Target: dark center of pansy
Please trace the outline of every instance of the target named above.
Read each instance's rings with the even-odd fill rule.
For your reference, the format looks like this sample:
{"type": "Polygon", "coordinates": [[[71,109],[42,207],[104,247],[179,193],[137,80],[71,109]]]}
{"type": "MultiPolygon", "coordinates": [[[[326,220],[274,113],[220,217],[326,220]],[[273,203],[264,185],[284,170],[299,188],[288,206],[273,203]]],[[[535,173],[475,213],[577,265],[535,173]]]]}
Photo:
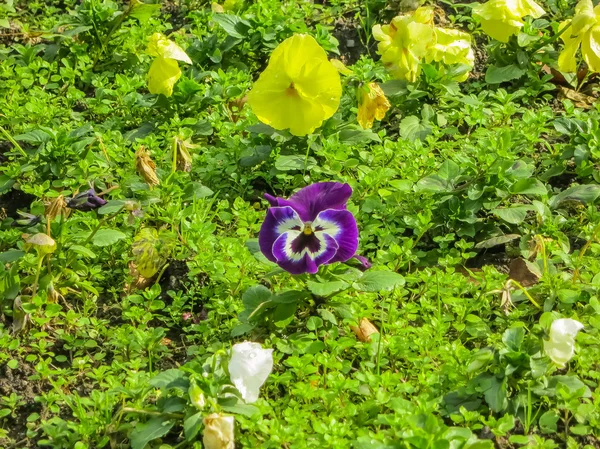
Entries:
{"type": "Polygon", "coordinates": [[[312,253],[316,253],[320,251],[321,247],[321,243],[317,236],[312,232],[312,229],[310,229],[310,233],[306,233],[306,225],[304,231],[300,234],[293,240],[291,244],[291,248],[292,252],[297,254],[301,253],[306,249],[312,253]]]}

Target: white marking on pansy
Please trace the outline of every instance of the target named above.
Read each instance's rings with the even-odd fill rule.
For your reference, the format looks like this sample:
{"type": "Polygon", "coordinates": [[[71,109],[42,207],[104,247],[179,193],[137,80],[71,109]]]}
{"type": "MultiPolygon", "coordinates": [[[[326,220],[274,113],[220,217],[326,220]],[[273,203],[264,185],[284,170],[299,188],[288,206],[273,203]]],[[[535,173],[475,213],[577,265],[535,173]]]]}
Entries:
{"type": "Polygon", "coordinates": [[[301,252],[294,252],[292,249],[292,244],[295,239],[302,233],[298,231],[290,231],[285,233],[286,239],[284,247],[284,251],[287,257],[291,260],[295,262],[300,262],[304,257],[306,253],[313,261],[320,256],[326,252],[327,248],[325,238],[321,237],[315,232],[313,234],[319,242],[319,251],[315,252],[310,251],[308,247],[303,248],[301,252]]]}
{"type": "Polygon", "coordinates": [[[292,229],[295,227],[299,227],[299,229],[303,229],[304,224],[295,211],[294,212],[294,216],[283,220],[278,222],[276,230],[277,234],[283,234],[290,231],[297,232],[292,229]]]}
{"type": "Polygon", "coordinates": [[[322,229],[315,231],[315,234],[320,233],[327,234],[333,238],[338,237],[342,230],[338,223],[334,221],[328,220],[322,218],[320,213],[316,218],[312,225],[313,229],[318,227],[322,229]]]}

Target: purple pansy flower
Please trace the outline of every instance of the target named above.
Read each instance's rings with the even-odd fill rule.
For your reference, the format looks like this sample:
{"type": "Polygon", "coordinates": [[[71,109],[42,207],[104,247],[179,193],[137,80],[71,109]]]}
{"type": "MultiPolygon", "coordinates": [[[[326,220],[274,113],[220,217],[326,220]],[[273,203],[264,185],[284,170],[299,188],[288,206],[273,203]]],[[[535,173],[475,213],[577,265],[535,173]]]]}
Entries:
{"type": "Polygon", "coordinates": [[[277,198],[265,193],[265,197],[271,205],[259,234],[259,243],[262,253],[271,261],[292,274],[316,273],[320,265],[346,261],[354,256],[358,247],[358,230],[355,218],[346,208],[346,204],[352,193],[352,189],[349,185],[335,182],[325,182],[310,185],[298,191],[288,199],[277,198]]]}
{"type": "Polygon", "coordinates": [[[68,201],[67,205],[69,208],[85,212],[97,209],[102,206],[108,203],[98,196],[93,188],[87,191],[79,193],[74,197],[68,201]]]}

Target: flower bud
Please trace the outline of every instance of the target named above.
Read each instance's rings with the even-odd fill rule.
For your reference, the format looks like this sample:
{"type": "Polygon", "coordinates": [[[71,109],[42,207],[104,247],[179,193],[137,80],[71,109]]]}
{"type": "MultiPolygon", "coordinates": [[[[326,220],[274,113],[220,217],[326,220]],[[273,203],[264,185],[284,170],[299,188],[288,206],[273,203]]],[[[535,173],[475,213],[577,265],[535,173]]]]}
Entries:
{"type": "Polygon", "coordinates": [[[204,425],[203,440],[204,449],[234,449],[235,445],[234,436],[234,423],[235,421],[233,416],[224,416],[216,413],[205,417],[203,421],[204,425]]]}
{"type": "Polygon", "coordinates": [[[260,387],[263,385],[273,368],[273,349],[263,349],[259,343],[247,342],[243,342],[233,346],[232,351],[232,356],[228,366],[231,381],[241,394],[243,399],[248,403],[253,403],[258,399],[260,387]]]}
{"type": "Polygon", "coordinates": [[[25,212],[17,211],[17,212],[21,217],[12,222],[11,227],[30,227],[40,223],[42,217],[31,214],[25,212]]]}
{"type": "Polygon", "coordinates": [[[192,384],[189,389],[188,392],[192,403],[196,408],[200,410],[204,408],[206,404],[206,401],[202,390],[197,384],[192,384]]]}
{"type": "Polygon", "coordinates": [[[138,172],[142,177],[151,187],[159,184],[160,182],[156,174],[156,165],[152,159],[147,151],[141,146],[136,153],[136,167],[138,172]]]}

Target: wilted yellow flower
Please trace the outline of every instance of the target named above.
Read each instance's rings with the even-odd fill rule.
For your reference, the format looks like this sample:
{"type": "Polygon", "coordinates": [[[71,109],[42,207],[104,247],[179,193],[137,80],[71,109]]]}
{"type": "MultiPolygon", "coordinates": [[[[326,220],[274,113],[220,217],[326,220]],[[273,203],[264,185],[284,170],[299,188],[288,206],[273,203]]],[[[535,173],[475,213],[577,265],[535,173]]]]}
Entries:
{"type": "Polygon", "coordinates": [[[203,420],[204,425],[203,438],[203,444],[205,449],[234,449],[235,445],[234,432],[234,416],[225,416],[215,413],[207,416],[203,420]]]}
{"type": "Polygon", "coordinates": [[[157,176],[155,171],[156,165],[148,153],[142,145],[135,154],[136,158],[136,167],[138,172],[150,186],[158,185],[160,182],[157,176]]]}
{"type": "Polygon", "coordinates": [[[569,26],[572,28],[566,30],[560,35],[565,45],[563,50],[559,56],[558,63],[559,69],[564,72],[568,72],[572,73],[577,71],[576,53],[580,47],[583,58],[592,72],[600,72],[600,5],[594,7],[591,0],[581,0],[577,5],[575,9],[575,16],[570,20],[565,21],[560,24],[560,31],[569,26]]]}
{"type": "Polygon", "coordinates": [[[473,16],[480,20],[483,31],[491,37],[502,42],[508,42],[510,36],[517,34],[524,25],[523,18],[527,16],[538,18],[546,13],[534,0],[491,0],[473,8],[473,16]]]}
{"type": "Polygon", "coordinates": [[[63,195],[59,195],[59,196],[49,201],[45,209],[45,213],[46,217],[50,220],[54,220],[57,216],[62,215],[64,219],[68,214],[67,204],[66,203],[63,195]]]}
{"type": "Polygon", "coordinates": [[[421,62],[435,44],[436,37],[433,25],[433,8],[427,7],[420,7],[413,13],[395,17],[389,25],[374,25],[373,30],[373,37],[379,41],[378,49],[382,62],[396,79],[405,79],[410,82],[415,82],[421,71],[421,62]]]}
{"type": "Polygon", "coordinates": [[[339,73],[327,58],[326,52],[322,49],[313,37],[305,34],[297,34],[285,40],[273,51],[267,67],[256,82],[248,95],[248,103],[260,121],[276,129],[289,129],[292,134],[300,136],[311,133],[335,113],[339,106],[342,91],[339,73]]]}
{"type": "MultiPolygon", "coordinates": [[[[458,30],[441,28],[435,27],[436,42],[428,56],[428,61],[442,62],[447,65],[458,64],[462,64],[470,67],[469,72],[474,67],[475,56],[471,44],[471,36],[467,33],[458,30]]],[[[468,71],[455,80],[462,82],[466,80],[469,75],[468,71]]]]}
{"type": "Polygon", "coordinates": [[[382,120],[391,106],[389,102],[381,88],[378,84],[373,82],[368,85],[368,90],[362,90],[361,93],[360,103],[358,109],[358,122],[363,129],[370,129],[373,125],[374,119],[382,120]]]}
{"type": "Polygon", "coordinates": [[[153,94],[163,94],[168,97],[172,95],[174,85],[182,75],[177,61],[183,61],[191,65],[192,61],[183,49],[160,33],[154,33],[150,38],[147,50],[148,55],[157,57],[152,64],[148,73],[148,85],[149,91],[153,94]]]}
{"type": "Polygon", "coordinates": [[[33,235],[26,238],[26,244],[33,246],[40,256],[52,253],[56,250],[57,246],[55,240],[46,234],[42,233],[38,233],[33,235]]]}

